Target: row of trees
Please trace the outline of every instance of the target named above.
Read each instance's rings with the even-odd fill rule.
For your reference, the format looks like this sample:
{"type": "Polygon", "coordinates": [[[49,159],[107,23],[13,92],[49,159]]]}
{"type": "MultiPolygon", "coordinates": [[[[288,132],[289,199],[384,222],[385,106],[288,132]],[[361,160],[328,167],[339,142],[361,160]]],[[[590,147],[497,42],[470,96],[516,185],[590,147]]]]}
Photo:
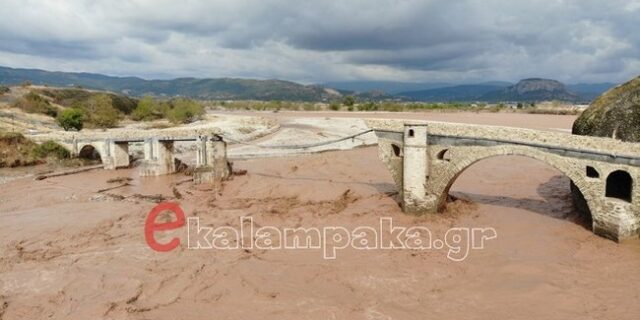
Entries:
{"type": "Polygon", "coordinates": [[[166,101],[160,101],[148,96],[142,98],[138,103],[137,107],[133,111],[131,115],[131,119],[138,121],[151,121],[165,118],[172,122],[177,124],[182,123],[190,123],[200,118],[205,112],[204,107],[199,103],[193,100],[182,98],[174,99],[166,101]]]}
{"type": "MultiPolygon", "coordinates": [[[[74,129],[79,131],[88,123],[90,127],[105,128],[111,128],[116,126],[126,115],[114,107],[112,99],[109,95],[103,94],[90,96],[86,101],[77,104],[59,113],[57,117],[57,121],[61,127],[68,131],[74,129]]],[[[137,121],[149,121],[161,119],[167,119],[173,123],[177,124],[193,122],[201,117],[205,112],[204,107],[199,103],[193,100],[180,98],[166,101],[159,101],[149,97],[144,97],[137,102],[137,106],[131,111],[130,118],[137,121]]]]}

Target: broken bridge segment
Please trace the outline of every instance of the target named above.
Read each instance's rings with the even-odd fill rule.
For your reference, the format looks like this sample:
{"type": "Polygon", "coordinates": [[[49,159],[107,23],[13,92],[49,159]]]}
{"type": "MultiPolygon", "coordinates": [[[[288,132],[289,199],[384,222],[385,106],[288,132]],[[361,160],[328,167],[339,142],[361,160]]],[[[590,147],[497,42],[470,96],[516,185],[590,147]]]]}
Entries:
{"type": "Polygon", "coordinates": [[[230,166],[227,160],[227,152],[226,143],[219,134],[204,134],[195,137],[183,136],[127,137],[119,138],[87,139],[67,141],[62,143],[71,144],[72,156],[79,156],[83,150],[90,148],[98,153],[105,169],[110,170],[129,167],[129,143],[143,143],[144,156],[140,170],[140,176],[157,176],[175,173],[177,171],[174,144],[179,141],[196,142],[196,168],[193,179],[197,183],[211,183],[223,180],[230,175],[230,166]]]}

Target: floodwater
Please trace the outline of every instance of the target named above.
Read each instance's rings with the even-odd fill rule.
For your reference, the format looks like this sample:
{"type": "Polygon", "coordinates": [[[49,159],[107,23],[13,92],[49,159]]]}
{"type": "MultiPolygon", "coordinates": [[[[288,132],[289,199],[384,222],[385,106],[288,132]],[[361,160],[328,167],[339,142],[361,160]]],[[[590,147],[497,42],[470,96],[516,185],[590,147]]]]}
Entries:
{"type": "MultiPolygon", "coordinates": [[[[521,157],[508,156],[486,159],[471,166],[455,182],[450,193],[457,198],[443,214],[418,217],[403,214],[396,202],[397,191],[387,170],[377,158],[377,147],[293,157],[235,161],[234,168],[248,173],[236,176],[219,188],[192,185],[185,175],[138,179],[136,170],[94,171],[43,180],[19,179],[3,184],[0,193],[0,244],[0,319],[394,319],[480,319],[497,318],[520,319],[639,319],[640,307],[640,241],[634,240],[619,244],[592,234],[571,205],[568,179],[544,163],[521,157]],[[449,248],[417,250],[401,249],[336,249],[335,259],[325,259],[323,249],[188,249],[185,228],[157,235],[161,242],[177,236],[184,242],[176,249],[163,253],[150,250],[144,239],[144,221],[159,195],[180,204],[187,217],[199,217],[200,226],[240,228],[240,217],[250,217],[255,228],[270,226],[278,228],[379,227],[381,219],[391,219],[395,226],[421,226],[429,229],[434,239],[445,239],[450,228],[494,228],[496,237],[485,241],[483,248],[462,250],[468,254],[460,261],[451,260],[449,248]],[[130,181],[106,182],[117,177],[130,177],[130,181]]],[[[521,123],[548,128],[566,128],[570,121],[550,116],[517,115],[518,120],[510,119],[512,126],[521,123]]],[[[499,124],[481,117],[481,121],[499,124]]],[[[172,220],[164,214],[160,219],[172,220]]]]}

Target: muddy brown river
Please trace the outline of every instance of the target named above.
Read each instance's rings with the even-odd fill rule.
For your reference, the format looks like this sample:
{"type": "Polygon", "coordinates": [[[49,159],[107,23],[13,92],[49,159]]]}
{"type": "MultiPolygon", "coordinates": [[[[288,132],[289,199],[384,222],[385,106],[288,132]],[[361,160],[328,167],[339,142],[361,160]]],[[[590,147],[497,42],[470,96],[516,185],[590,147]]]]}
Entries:
{"type": "MultiPolygon", "coordinates": [[[[0,319],[439,319],[638,319],[640,315],[640,239],[619,244],[594,235],[572,206],[568,179],[546,164],[527,158],[511,156],[491,158],[475,163],[457,179],[450,193],[457,199],[442,214],[417,217],[404,214],[397,205],[397,191],[388,172],[377,156],[376,146],[352,150],[283,158],[270,158],[234,161],[235,170],[246,170],[246,174],[235,176],[219,188],[192,185],[188,177],[180,174],[154,178],[137,178],[137,168],[114,171],[98,170],[37,181],[30,178],[16,179],[0,185],[0,319]],[[483,248],[471,249],[462,261],[451,260],[447,247],[418,250],[402,249],[361,250],[351,247],[336,249],[335,259],[325,259],[322,249],[194,249],[188,247],[185,227],[156,235],[160,242],[181,238],[181,245],[168,252],[155,252],[145,242],[145,219],[159,195],[180,205],[187,217],[198,218],[201,227],[239,227],[241,217],[250,218],[253,227],[312,228],[342,227],[350,231],[362,227],[378,228],[382,219],[391,219],[396,226],[428,228],[434,239],[444,239],[451,228],[493,228],[496,237],[486,241],[483,248]],[[116,177],[131,177],[127,184],[106,182],[116,177]]],[[[527,127],[548,130],[568,130],[574,117],[515,114],[378,114],[374,117],[399,117],[527,127]]],[[[272,117],[317,116],[345,116],[341,113],[311,114],[280,112],[272,117]]],[[[165,213],[158,218],[165,222],[176,218],[165,213]]]]}

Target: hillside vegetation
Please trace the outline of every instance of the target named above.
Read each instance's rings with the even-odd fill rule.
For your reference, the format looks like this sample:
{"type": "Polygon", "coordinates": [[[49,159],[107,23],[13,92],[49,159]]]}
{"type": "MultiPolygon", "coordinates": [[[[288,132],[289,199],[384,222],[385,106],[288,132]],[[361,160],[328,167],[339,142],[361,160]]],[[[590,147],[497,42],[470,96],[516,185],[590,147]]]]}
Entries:
{"type": "Polygon", "coordinates": [[[608,91],[604,94],[594,100],[590,107],[586,109],[578,119],[574,122],[573,129],[573,134],[607,137],[633,142],[640,142],[640,76],[608,91]]]}
{"type": "Polygon", "coordinates": [[[54,88],[35,88],[26,86],[21,88],[28,93],[13,98],[10,106],[20,109],[28,113],[42,114],[55,118],[60,126],[67,130],[80,130],[84,128],[112,128],[118,126],[121,121],[127,119],[142,121],[166,119],[175,124],[187,123],[198,120],[204,115],[205,111],[200,102],[184,98],[177,98],[165,100],[146,97],[138,99],[106,92],[95,91],[73,88],[66,89],[54,88]]]}
{"type": "Polygon", "coordinates": [[[44,163],[50,159],[59,160],[69,158],[70,152],[60,145],[52,141],[49,141],[39,145],[28,139],[18,133],[11,133],[0,131],[0,167],[12,167],[34,165],[44,163]]]}

